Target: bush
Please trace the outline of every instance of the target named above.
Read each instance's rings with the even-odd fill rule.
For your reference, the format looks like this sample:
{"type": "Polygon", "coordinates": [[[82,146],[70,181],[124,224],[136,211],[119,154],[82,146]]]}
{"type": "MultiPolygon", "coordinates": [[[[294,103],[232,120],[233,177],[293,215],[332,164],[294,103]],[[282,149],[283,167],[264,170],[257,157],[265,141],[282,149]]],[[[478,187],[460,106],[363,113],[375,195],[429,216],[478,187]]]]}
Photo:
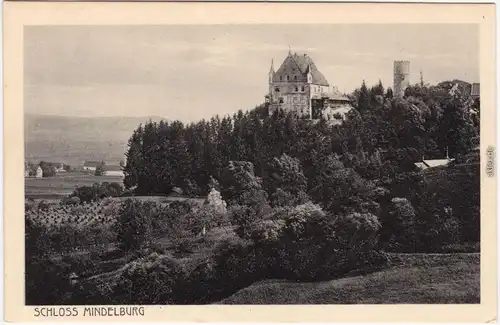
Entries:
{"type": "Polygon", "coordinates": [[[108,197],[119,197],[123,192],[123,188],[119,183],[115,182],[111,182],[111,183],[105,185],[104,188],[105,196],[108,197]]]}
{"type": "Polygon", "coordinates": [[[270,195],[273,206],[278,206],[302,204],[307,200],[307,196],[305,193],[307,189],[307,179],[302,172],[299,160],[283,153],[279,158],[277,157],[272,158],[267,165],[267,174],[270,176],[265,179],[264,185],[266,190],[270,195]]]}
{"type": "Polygon", "coordinates": [[[221,194],[225,201],[229,203],[229,205],[246,205],[251,207],[260,213],[268,207],[267,198],[267,193],[262,188],[261,179],[255,176],[254,171],[254,167],[252,163],[245,161],[230,161],[228,167],[223,170],[221,181],[222,189],[221,194]]]}
{"type": "Polygon", "coordinates": [[[255,210],[247,206],[241,205],[235,205],[230,207],[229,214],[229,219],[232,225],[237,226],[235,230],[236,234],[242,238],[247,238],[250,236],[249,229],[250,224],[256,221],[257,216],[255,210]]]}
{"type": "Polygon", "coordinates": [[[246,238],[250,239],[254,242],[260,244],[276,244],[282,235],[283,227],[284,229],[285,224],[284,220],[262,220],[251,223],[248,227],[248,230],[245,232],[246,238]]]}
{"type": "Polygon", "coordinates": [[[204,229],[208,232],[213,228],[228,225],[229,221],[225,213],[222,213],[214,207],[210,205],[204,205],[201,207],[193,210],[184,216],[183,221],[183,229],[190,231],[192,234],[196,235],[200,233],[204,229]]]}
{"type": "Polygon", "coordinates": [[[144,247],[148,245],[151,239],[152,227],[152,220],[157,213],[155,205],[151,202],[142,202],[132,199],[128,199],[122,203],[117,224],[117,240],[119,244],[123,249],[128,250],[136,249],[144,247]]]}
{"type": "Polygon", "coordinates": [[[335,235],[337,241],[343,249],[346,249],[358,251],[364,251],[372,249],[377,243],[377,236],[381,226],[376,216],[369,213],[352,213],[350,214],[338,216],[335,220],[335,235]]]}
{"type": "Polygon", "coordinates": [[[177,303],[178,297],[182,296],[183,288],[187,278],[187,273],[185,268],[179,261],[167,256],[152,253],[150,255],[133,262],[123,272],[119,280],[115,289],[114,294],[119,296],[121,304],[173,304],[177,303]]]}
{"type": "Polygon", "coordinates": [[[67,205],[72,206],[80,204],[80,198],[76,196],[70,196],[72,197],[67,197],[63,198],[61,202],[63,205],[67,205]]]}
{"type": "Polygon", "coordinates": [[[333,220],[323,211],[319,205],[308,202],[308,203],[297,206],[287,210],[281,210],[279,214],[283,215],[285,222],[284,235],[288,237],[288,240],[297,241],[307,241],[312,242],[319,241],[323,241],[327,242],[333,240],[334,233],[333,226],[333,220]]]}
{"type": "Polygon", "coordinates": [[[381,239],[383,246],[387,249],[397,251],[414,251],[415,249],[417,229],[416,228],[416,216],[415,211],[407,198],[393,198],[390,203],[387,215],[383,216],[382,221],[383,229],[381,235],[381,239]]]}

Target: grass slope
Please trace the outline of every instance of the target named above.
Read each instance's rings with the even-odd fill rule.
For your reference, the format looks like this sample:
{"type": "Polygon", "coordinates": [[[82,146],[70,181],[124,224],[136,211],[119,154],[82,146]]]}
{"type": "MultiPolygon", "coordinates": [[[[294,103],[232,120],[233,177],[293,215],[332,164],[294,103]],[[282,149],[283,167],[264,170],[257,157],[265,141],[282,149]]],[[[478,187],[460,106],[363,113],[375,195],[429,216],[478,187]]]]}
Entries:
{"type": "Polygon", "coordinates": [[[310,283],[300,283],[278,280],[269,280],[258,282],[221,301],[220,304],[403,304],[431,304],[480,303],[480,259],[478,254],[407,254],[394,256],[397,261],[388,269],[362,276],[348,277],[329,281],[310,283]]]}

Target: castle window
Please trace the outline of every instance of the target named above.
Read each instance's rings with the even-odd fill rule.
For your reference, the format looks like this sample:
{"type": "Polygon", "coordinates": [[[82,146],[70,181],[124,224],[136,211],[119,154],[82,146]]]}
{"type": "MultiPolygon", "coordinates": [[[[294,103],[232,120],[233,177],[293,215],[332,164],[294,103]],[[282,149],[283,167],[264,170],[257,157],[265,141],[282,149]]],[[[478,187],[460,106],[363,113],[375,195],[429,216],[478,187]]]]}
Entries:
{"type": "Polygon", "coordinates": [[[278,92],[280,91],[278,86],[277,88],[276,86],[275,91],[278,92]]]}
{"type": "Polygon", "coordinates": [[[283,97],[280,97],[279,99],[279,103],[282,104],[284,103],[284,101],[283,97]]]}
{"type": "Polygon", "coordinates": [[[295,87],[295,91],[298,92],[298,87],[295,87]]]}
{"type": "Polygon", "coordinates": [[[282,76],[280,76],[280,81],[282,81],[282,76]]]}
{"type": "Polygon", "coordinates": [[[302,92],[306,91],[305,90],[304,86],[302,86],[301,89],[302,92]]]}
{"type": "Polygon", "coordinates": [[[294,80],[297,80],[297,76],[294,76],[294,80]]]}
{"type": "Polygon", "coordinates": [[[289,76],[287,74],[286,78],[287,82],[289,80],[289,76]]]}

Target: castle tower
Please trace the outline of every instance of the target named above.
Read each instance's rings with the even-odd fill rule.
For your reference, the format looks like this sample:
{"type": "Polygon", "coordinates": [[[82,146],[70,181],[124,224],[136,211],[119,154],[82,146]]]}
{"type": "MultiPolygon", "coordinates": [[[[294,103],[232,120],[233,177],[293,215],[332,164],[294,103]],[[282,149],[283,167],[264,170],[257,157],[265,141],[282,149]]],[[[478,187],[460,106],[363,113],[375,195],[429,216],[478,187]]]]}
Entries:
{"type": "Polygon", "coordinates": [[[274,66],[274,62],[272,61],[274,61],[272,58],[270,70],[268,74],[269,81],[269,85],[272,85],[274,76],[275,74],[274,66]]]}
{"type": "Polygon", "coordinates": [[[394,61],[394,74],[393,89],[393,93],[395,98],[403,98],[405,90],[410,84],[410,61],[394,61]]]}

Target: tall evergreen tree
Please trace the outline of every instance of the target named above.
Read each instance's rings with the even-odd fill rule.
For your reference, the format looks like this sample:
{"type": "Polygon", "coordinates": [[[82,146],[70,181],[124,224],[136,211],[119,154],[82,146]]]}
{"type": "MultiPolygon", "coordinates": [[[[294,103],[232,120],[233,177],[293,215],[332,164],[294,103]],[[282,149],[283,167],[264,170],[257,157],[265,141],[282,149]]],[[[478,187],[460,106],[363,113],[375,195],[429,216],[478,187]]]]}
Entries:
{"type": "Polygon", "coordinates": [[[358,104],[358,110],[362,113],[363,113],[369,109],[370,103],[370,95],[366,85],[365,81],[363,80],[359,93],[358,104]]]}

